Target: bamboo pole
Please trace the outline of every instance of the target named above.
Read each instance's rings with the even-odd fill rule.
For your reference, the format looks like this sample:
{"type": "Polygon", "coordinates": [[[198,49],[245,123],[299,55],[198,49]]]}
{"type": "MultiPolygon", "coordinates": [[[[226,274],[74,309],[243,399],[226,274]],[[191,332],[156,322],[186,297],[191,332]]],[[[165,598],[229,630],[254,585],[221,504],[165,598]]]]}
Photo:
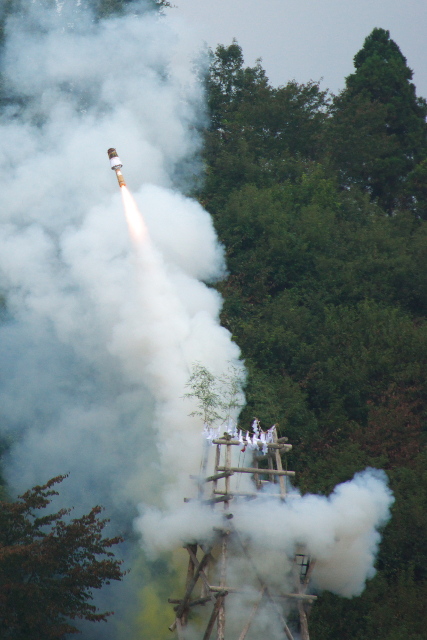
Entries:
{"type": "MultiPolygon", "coordinates": [[[[193,607],[199,605],[203,605],[210,601],[211,601],[214,596],[212,594],[211,596],[201,597],[195,600],[187,602],[187,607],[193,607]]],[[[175,604],[174,611],[177,611],[178,607],[182,602],[182,600],[180,599],[175,599],[169,598],[168,601],[169,604],[175,604]]]]}
{"type": "MultiPolygon", "coordinates": [[[[312,605],[312,599],[304,598],[306,599],[300,598],[297,605],[300,619],[300,630],[301,640],[310,640],[308,624],[308,618],[309,612],[304,604],[312,605]]],[[[297,583],[299,595],[305,594],[315,565],[315,561],[311,560],[305,575],[302,580],[300,575],[297,575],[297,583]]],[[[297,562],[295,567],[298,567],[297,562]]]]}
{"type": "Polygon", "coordinates": [[[238,640],[245,640],[245,638],[249,630],[251,624],[256,613],[257,612],[263,597],[265,590],[265,586],[263,586],[260,592],[260,594],[257,602],[254,604],[250,614],[249,618],[242,631],[240,635],[238,640]]]}
{"type": "Polygon", "coordinates": [[[307,614],[304,607],[304,602],[300,600],[297,604],[300,620],[300,632],[301,640],[310,640],[309,636],[308,621],[307,614]]]}
{"type": "MultiPolygon", "coordinates": [[[[187,572],[186,585],[187,589],[193,579],[194,575],[195,565],[190,553],[187,572]]],[[[186,626],[188,619],[188,609],[185,609],[182,616],[181,621],[182,626],[186,626]]],[[[190,545],[195,553],[197,553],[197,545],[192,544],[194,545],[190,545]]]]}
{"type": "MultiPolygon", "coordinates": [[[[271,470],[275,469],[274,468],[273,460],[275,457],[276,453],[274,452],[272,453],[266,455],[268,456],[264,456],[268,459],[268,468],[271,470]]],[[[277,478],[273,476],[272,480],[275,485],[276,483],[277,478]]],[[[258,461],[260,457],[258,455],[257,457],[258,461]]],[[[272,481],[267,481],[270,482],[272,481]]]]}
{"type": "MultiPolygon", "coordinates": [[[[283,476],[279,475],[279,479],[280,491],[282,498],[286,498],[286,489],[285,480],[283,476]]],[[[283,471],[282,462],[280,454],[278,450],[277,449],[275,453],[276,459],[276,467],[278,471],[283,471]]],[[[275,444],[277,444],[277,439],[278,441],[276,429],[275,431],[274,429],[273,435],[273,439],[275,444]]]]}
{"type": "Polygon", "coordinates": [[[246,473],[255,474],[264,474],[282,476],[295,476],[295,471],[268,469],[260,469],[253,467],[228,467],[230,468],[222,467],[218,467],[218,471],[224,471],[228,469],[234,472],[246,473]]]}
{"type": "MultiPolygon", "coordinates": [[[[254,480],[256,488],[259,490],[261,486],[259,475],[260,474],[256,473],[254,475],[254,480]]],[[[258,462],[255,458],[254,460],[254,469],[255,467],[258,471],[259,464],[258,466],[258,462]]]]}
{"type": "MultiPolygon", "coordinates": [[[[267,443],[267,447],[272,450],[276,449],[284,451],[289,451],[293,448],[291,444],[285,444],[281,442],[282,438],[276,443],[267,443]]],[[[217,439],[213,439],[211,443],[218,445],[242,446],[242,442],[239,440],[227,440],[223,438],[219,438],[217,439]]],[[[260,440],[257,446],[262,450],[263,444],[260,440]]]]}
{"type": "Polygon", "coordinates": [[[196,584],[200,574],[206,565],[209,559],[211,548],[204,555],[198,565],[197,569],[195,569],[194,574],[191,580],[187,586],[186,591],[181,604],[178,609],[176,617],[179,619],[181,618],[189,600],[192,592],[196,584]]]}
{"type": "MultiPolygon", "coordinates": [[[[225,636],[225,614],[224,597],[222,597],[219,606],[217,617],[218,617],[217,634],[217,640],[224,640],[225,636]]],[[[222,586],[221,592],[223,592],[226,579],[227,548],[227,535],[224,535],[221,546],[221,569],[220,582],[222,586]]]]}
{"type": "Polygon", "coordinates": [[[234,475],[234,471],[228,470],[230,471],[224,471],[208,477],[203,481],[207,482],[216,481],[221,479],[224,478],[234,475]]]}
{"type": "MultiPolygon", "coordinates": [[[[227,567],[228,545],[228,534],[224,533],[222,538],[221,551],[220,583],[220,585],[224,587],[227,579],[227,567]]],[[[224,640],[225,636],[225,608],[224,597],[223,597],[219,606],[217,620],[218,618],[217,629],[217,640],[224,640]]],[[[231,447],[227,442],[226,449],[225,466],[223,470],[217,467],[216,471],[231,471],[231,447]]],[[[229,508],[230,477],[228,474],[225,478],[225,491],[224,510],[229,508]]]]}
{"type": "MultiPolygon", "coordinates": [[[[200,564],[197,558],[196,554],[193,550],[193,545],[187,545],[187,547],[186,548],[191,558],[192,559],[196,570],[198,570],[200,564]]],[[[199,573],[201,579],[203,583],[203,587],[207,590],[205,591],[210,591],[210,585],[204,569],[202,569],[199,573]]],[[[208,564],[206,564],[206,568],[208,568],[208,564]]]]}
{"type": "Polygon", "coordinates": [[[226,593],[221,593],[216,596],[216,602],[213,609],[204,635],[202,640],[209,640],[216,620],[218,616],[221,607],[226,593]]]}
{"type": "Polygon", "coordinates": [[[202,502],[205,504],[210,504],[212,505],[217,503],[224,502],[228,506],[229,501],[233,498],[233,494],[230,494],[226,492],[216,491],[214,489],[214,493],[219,495],[218,496],[220,497],[211,498],[202,502]]]}
{"type": "MultiPolygon", "coordinates": [[[[232,491],[231,493],[227,494],[229,499],[236,497],[246,497],[265,498],[276,497],[280,498],[282,497],[280,493],[262,493],[258,491],[254,492],[232,491]]],[[[226,495],[224,491],[218,490],[214,491],[214,495],[226,495]]]]}
{"type": "Polygon", "coordinates": [[[185,640],[185,637],[183,632],[183,628],[181,622],[181,621],[178,617],[175,622],[175,626],[177,631],[178,639],[179,640],[185,640]]]}
{"type": "MultiPolygon", "coordinates": [[[[316,595],[305,594],[295,593],[284,593],[274,594],[270,593],[270,598],[279,599],[288,599],[301,600],[309,602],[309,603],[317,599],[316,595]]],[[[214,585],[210,585],[210,591],[214,592],[214,593],[223,591],[225,589],[229,593],[249,593],[248,590],[225,586],[224,588],[219,586],[214,585]]]]}

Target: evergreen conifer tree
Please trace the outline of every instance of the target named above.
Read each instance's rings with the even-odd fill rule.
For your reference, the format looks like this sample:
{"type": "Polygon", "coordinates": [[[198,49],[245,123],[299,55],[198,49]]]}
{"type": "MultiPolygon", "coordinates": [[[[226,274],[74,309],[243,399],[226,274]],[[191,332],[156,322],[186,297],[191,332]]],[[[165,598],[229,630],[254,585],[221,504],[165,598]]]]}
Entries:
{"type": "Polygon", "coordinates": [[[390,37],[390,32],[376,27],[365,40],[364,45],[354,58],[355,72],[346,78],[346,88],[335,100],[332,110],[333,115],[330,131],[330,142],[333,160],[341,172],[346,184],[357,183],[367,190],[387,212],[391,213],[401,201],[409,174],[427,155],[427,130],[426,126],[427,104],[423,98],[418,98],[412,80],[412,72],[398,46],[390,37]]]}

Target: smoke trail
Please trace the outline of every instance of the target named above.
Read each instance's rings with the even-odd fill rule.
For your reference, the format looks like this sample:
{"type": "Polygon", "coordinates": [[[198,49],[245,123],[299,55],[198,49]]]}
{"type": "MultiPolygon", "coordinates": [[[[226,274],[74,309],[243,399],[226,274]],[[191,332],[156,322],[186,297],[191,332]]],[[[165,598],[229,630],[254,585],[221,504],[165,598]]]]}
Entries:
{"type": "Polygon", "coordinates": [[[182,401],[192,362],[200,360],[219,375],[240,355],[228,332],[219,326],[220,296],[204,284],[224,274],[224,259],[209,217],[198,204],[172,190],[177,165],[190,167],[199,144],[193,126],[202,111],[201,93],[183,54],[189,43],[142,1],[124,5],[124,14],[99,21],[86,3],[35,0],[7,19],[2,71],[9,98],[0,120],[0,135],[7,152],[0,226],[0,280],[7,302],[6,316],[0,327],[2,433],[13,438],[5,475],[16,493],[60,473],[71,473],[60,489],[64,505],[74,504],[80,512],[97,503],[105,505],[116,529],[129,533],[137,505],[171,501],[185,493],[188,474],[198,470],[202,445],[197,422],[187,416],[192,407],[182,401]],[[129,240],[115,177],[109,169],[105,151],[114,143],[125,161],[126,176],[148,227],[151,240],[141,244],[141,228],[134,247],[129,240]]]}

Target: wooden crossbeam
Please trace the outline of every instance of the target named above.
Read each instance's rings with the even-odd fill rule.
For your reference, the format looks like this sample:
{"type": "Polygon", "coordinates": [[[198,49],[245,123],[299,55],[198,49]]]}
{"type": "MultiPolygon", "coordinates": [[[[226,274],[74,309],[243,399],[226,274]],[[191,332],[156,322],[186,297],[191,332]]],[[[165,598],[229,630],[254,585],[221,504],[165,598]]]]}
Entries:
{"type": "MultiPolygon", "coordinates": [[[[276,599],[288,599],[302,600],[311,602],[317,599],[318,596],[299,593],[281,593],[277,594],[269,593],[270,597],[276,599]]],[[[219,592],[225,589],[229,593],[248,593],[248,590],[225,586],[227,587],[222,587],[214,585],[210,585],[210,590],[213,592],[219,592]]]]}
{"type": "MultiPolygon", "coordinates": [[[[270,469],[262,469],[254,467],[231,467],[228,469],[234,472],[256,474],[264,474],[280,476],[295,476],[295,471],[282,470],[270,469]]],[[[223,471],[228,470],[226,467],[218,467],[218,471],[223,471]]]]}
{"type": "MultiPolygon", "coordinates": [[[[191,607],[199,605],[203,605],[210,601],[211,601],[214,596],[212,594],[211,596],[203,597],[197,599],[192,601],[187,602],[187,607],[191,607]]],[[[175,599],[169,598],[168,601],[169,604],[175,604],[174,610],[176,611],[178,610],[178,606],[182,604],[182,599],[175,599]]]]}
{"type": "MultiPolygon", "coordinates": [[[[213,504],[223,502],[228,502],[233,498],[233,494],[231,493],[225,492],[221,492],[219,496],[215,498],[211,498],[203,501],[204,504],[213,504]]],[[[214,490],[214,494],[218,492],[214,490]]]]}
{"type": "Polygon", "coordinates": [[[183,614],[185,609],[188,605],[190,598],[192,592],[196,584],[201,572],[207,564],[209,560],[210,556],[211,548],[203,555],[203,556],[194,572],[194,574],[188,585],[184,596],[181,603],[178,608],[176,614],[176,618],[179,619],[181,618],[183,614]]]}
{"type": "Polygon", "coordinates": [[[230,470],[225,470],[225,471],[213,475],[206,478],[204,482],[210,482],[220,480],[220,479],[229,477],[233,475],[234,475],[234,471],[230,470]]]}
{"type": "MultiPolygon", "coordinates": [[[[275,443],[266,443],[268,448],[274,450],[278,450],[286,452],[292,450],[292,445],[282,443],[280,440],[275,443]]],[[[217,439],[213,439],[212,442],[214,444],[220,445],[245,446],[245,441],[242,445],[242,441],[233,439],[229,440],[219,438],[217,439]]],[[[260,440],[257,446],[261,449],[263,448],[263,444],[260,440]]]]}
{"type": "MultiPolygon", "coordinates": [[[[266,494],[261,493],[258,491],[231,491],[226,494],[225,491],[221,491],[217,490],[214,490],[214,494],[220,496],[227,495],[230,500],[233,498],[253,498],[266,497],[266,494]]],[[[281,498],[279,492],[277,495],[281,498]]],[[[272,494],[275,495],[277,494],[272,494]]]]}
{"type": "MultiPolygon", "coordinates": [[[[236,491],[232,491],[227,494],[231,500],[232,497],[245,497],[262,498],[266,498],[275,497],[282,498],[283,496],[279,493],[263,493],[259,491],[253,492],[236,491]]],[[[225,491],[215,490],[212,492],[216,495],[225,495],[225,491]]]]}

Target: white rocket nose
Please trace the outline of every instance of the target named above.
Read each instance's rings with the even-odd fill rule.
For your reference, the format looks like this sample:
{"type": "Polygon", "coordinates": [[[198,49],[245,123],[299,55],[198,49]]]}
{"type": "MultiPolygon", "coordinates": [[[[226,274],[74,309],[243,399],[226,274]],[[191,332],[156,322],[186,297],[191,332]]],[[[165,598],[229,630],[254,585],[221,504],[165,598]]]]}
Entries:
{"type": "Polygon", "coordinates": [[[110,165],[112,169],[117,170],[115,169],[119,169],[123,166],[119,157],[117,156],[110,158],[110,165]]]}
{"type": "Polygon", "coordinates": [[[118,156],[115,148],[111,148],[107,151],[110,162],[111,169],[115,170],[119,169],[123,166],[119,157],[118,156]]]}

